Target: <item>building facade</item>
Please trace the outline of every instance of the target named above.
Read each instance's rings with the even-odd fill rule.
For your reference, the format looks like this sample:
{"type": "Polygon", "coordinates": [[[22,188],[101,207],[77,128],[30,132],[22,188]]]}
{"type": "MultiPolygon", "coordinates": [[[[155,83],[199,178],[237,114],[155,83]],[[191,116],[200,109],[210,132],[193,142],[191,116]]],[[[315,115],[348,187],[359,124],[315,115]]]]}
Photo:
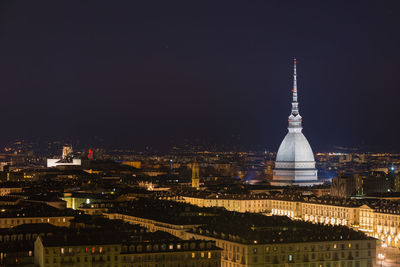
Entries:
{"type": "Polygon", "coordinates": [[[71,224],[68,222],[74,218],[74,216],[51,216],[53,215],[43,216],[32,217],[26,216],[26,217],[22,215],[23,216],[1,217],[0,218],[0,228],[11,228],[20,225],[24,224],[39,223],[48,223],[57,226],[62,226],[67,227],[71,224]]]}
{"type": "MultiPolygon", "coordinates": [[[[376,240],[372,238],[367,238],[361,233],[353,231],[346,227],[335,226],[331,229],[317,224],[314,229],[312,224],[302,225],[295,221],[283,220],[284,217],[272,217],[262,216],[254,220],[255,223],[265,220],[278,220],[275,224],[260,226],[251,226],[248,232],[244,223],[239,221],[238,233],[229,232],[234,224],[238,224],[232,219],[227,219],[230,223],[217,221],[223,228],[215,229],[200,225],[193,225],[180,230],[181,226],[143,218],[135,218],[119,213],[114,213],[108,218],[113,219],[120,219],[126,222],[135,223],[141,222],[141,225],[153,232],[158,230],[165,231],[185,240],[191,241],[192,239],[215,241],[216,246],[222,249],[220,256],[222,267],[243,267],[252,266],[284,267],[289,266],[298,267],[362,267],[366,266],[371,267],[375,266],[376,240]],[[287,226],[287,221],[296,226],[287,226]],[[308,232],[303,232],[300,228],[304,228],[308,232]],[[274,235],[280,236],[278,240],[274,235]]],[[[288,205],[282,202],[275,202],[276,210],[280,213],[283,207],[287,213],[292,209],[297,209],[299,214],[293,211],[293,215],[301,216],[302,209],[300,205],[293,202],[288,205]]],[[[132,257],[127,250],[125,267],[130,266],[139,267],[142,256],[138,259],[132,257]],[[137,265],[128,265],[133,263],[137,265]]],[[[206,255],[200,253],[193,256],[202,258],[206,255]]],[[[155,257],[147,259],[149,263],[155,261],[155,257]]],[[[155,249],[149,247],[149,252],[155,249]]],[[[287,215],[291,217],[291,212],[287,215]]],[[[236,219],[241,217],[236,215],[236,219]]]]}
{"type": "Polygon", "coordinates": [[[188,241],[180,240],[179,241],[159,242],[145,242],[125,243],[122,245],[121,256],[121,267],[137,267],[141,266],[156,267],[165,267],[169,266],[180,267],[217,267],[221,266],[221,250],[215,246],[215,242],[199,240],[192,240],[188,241]]]}
{"type": "Polygon", "coordinates": [[[120,267],[120,259],[121,243],[110,240],[106,242],[92,242],[83,239],[76,242],[70,242],[61,238],[55,241],[51,236],[49,237],[39,236],[36,240],[34,246],[34,260],[35,266],[44,267],[82,266],[88,267],[97,266],[101,266],[120,267]]]}
{"type": "Polygon", "coordinates": [[[132,224],[137,224],[150,230],[151,232],[160,231],[166,232],[180,238],[185,238],[185,232],[198,226],[197,224],[180,224],[180,225],[169,223],[159,221],[151,219],[134,216],[127,214],[115,213],[111,213],[105,212],[107,213],[103,213],[103,216],[109,219],[113,220],[117,219],[122,220],[125,222],[128,222],[132,224]]]}
{"type": "Polygon", "coordinates": [[[227,209],[229,211],[244,212],[267,213],[271,211],[270,199],[259,196],[247,196],[245,197],[239,196],[236,198],[214,197],[206,198],[187,196],[182,196],[180,201],[200,207],[219,207],[227,209]]]}
{"type": "Polygon", "coordinates": [[[221,267],[245,267],[243,266],[253,267],[297,266],[304,267],[340,267],[344,266],[361,267],[371,267],[376,266],[376,242],[373,240],[356,240],[313,242],[281,243],[259,244],[245,244],[232,240],[198,234],[192,234],[188,233],[188,238],[192,238],[211,240],[216,241],[216,245],[223,249],[221,257],[221,267]]]}
{"type": "Polygon", "coordinates": [[[22,187],[0,187],[0,196],[5,196],[11,194],[17,193],[21,193],[22,191],[22,187]]]}
{"type": "Polygon", "coordinates": [[[337,199],[327,200],[323,198],[307,199],[276,198],[270,197],[261,198],[245,196],[232,198],[225,197],[224,199],[217,198],[203,197],[184,196],[177,200],[183,202],[201,207],[222,207],[230,211],[260,213],[268,215],[276,215],[287,216],[293,219],[316,223],[321,223],[327,225],[340,225],[349,227],[356,230],[362,231],[369,236],[379,239],[387,245],[391,247],[396,247],[400,248],[400,203],[388,200],[386,205],[368,205],[361,202],[350,200],[341,200],[337,199]]]}

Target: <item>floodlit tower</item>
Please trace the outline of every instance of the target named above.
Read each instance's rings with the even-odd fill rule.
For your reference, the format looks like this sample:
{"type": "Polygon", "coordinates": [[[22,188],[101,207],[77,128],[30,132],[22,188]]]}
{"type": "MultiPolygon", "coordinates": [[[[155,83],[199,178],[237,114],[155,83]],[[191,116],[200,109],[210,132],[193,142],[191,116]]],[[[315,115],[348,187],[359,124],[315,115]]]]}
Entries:
{"type": "Polygon", "coordinates": [[[196,159],[192,165],[192,187],[198,189],[200,188],[200,182],[199,171],[199,167],[197,161],[196,159]]]}
{"type": "Polygon", "coordinates": [[[317,174],[313,152],[306,138],[302,132],[302,118],[299,113],[298,95],[297,88],[297,72],[296,68],[297,62],[294,58],[294,69],[292,94],[291,113],[288,119],[288,132],[281,144],[278,150],[275,163],[275,168],[273,172],[273,178],[272,185],[283,186],[291,185],[308,186],[319,184],[317,174]]]}
{"type": "Polygon", "coordinates": [[[70,154],[73,152],[72,147],[71,145],[64,145],[62,151],[62,159],[64,159],[70,154]]]}

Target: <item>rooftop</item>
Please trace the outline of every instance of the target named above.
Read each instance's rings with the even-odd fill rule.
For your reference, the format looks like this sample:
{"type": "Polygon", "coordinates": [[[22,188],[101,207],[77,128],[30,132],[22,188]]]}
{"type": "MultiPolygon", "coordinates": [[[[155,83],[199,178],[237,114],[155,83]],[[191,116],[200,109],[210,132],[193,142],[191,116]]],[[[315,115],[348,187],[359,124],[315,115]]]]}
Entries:
{"type": "Polygon", "coordinates": [[[42,243],[47,247],[62,246],[74,246],[97,245],[103,245],[120,244],[122,240],[121,236],[118,233],[110,231],[99,230],[97,231],[73,232],[71,231],[66,233],[47,236],[41,236],[42,243]]]}
{"type": "Polygon", "coordinates": [[[42,203],[21,202],[20,204],[9,206],[2,206],[2,209],[0,211],[0,218],[14,218],[35,217],[69,217],[78,214],[78,212],[73,210],[69,209],[60,210],[42,203]]]}
{"type": "Polygon", "coordinates": [[[298,221],[293,221],[284,216],[265,216],[256,214],[244,213],[236,213],[232,212],[217,219],[211,218],[209,224],[197,227],[194,232],[199,234],[246,244],[259,244],[282,243],[313,242],[352,240],[358,240],[371,239],[363,233],[355,231],[343,226],[328,226],[298,221]]]}
{"type": "Polygon", "coordinates": [[[213,208],[203,208],[173,201],[164,201],[148,199],[142,199],[121,203],[117,208],[110,209],[108,213],[118,213],[143,218],[155,220],[161,222],[179,225],[198,225],[206,223],[209,221],[210,217],[219,216],[225,209],[213,208]]]}

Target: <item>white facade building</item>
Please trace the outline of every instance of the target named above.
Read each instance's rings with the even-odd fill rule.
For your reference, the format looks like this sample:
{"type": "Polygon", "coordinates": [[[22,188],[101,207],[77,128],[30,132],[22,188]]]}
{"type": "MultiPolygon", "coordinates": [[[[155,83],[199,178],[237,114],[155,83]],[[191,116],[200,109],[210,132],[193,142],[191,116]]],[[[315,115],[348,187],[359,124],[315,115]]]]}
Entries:
{"type": "Polygon", "coordinates": [[[72,161],[67,161],[60,159],[47,159],[47,167],[51,167],[64,166],[81,166],[82,162],[81,163],[81,159],[72,159],[72,161]]]}

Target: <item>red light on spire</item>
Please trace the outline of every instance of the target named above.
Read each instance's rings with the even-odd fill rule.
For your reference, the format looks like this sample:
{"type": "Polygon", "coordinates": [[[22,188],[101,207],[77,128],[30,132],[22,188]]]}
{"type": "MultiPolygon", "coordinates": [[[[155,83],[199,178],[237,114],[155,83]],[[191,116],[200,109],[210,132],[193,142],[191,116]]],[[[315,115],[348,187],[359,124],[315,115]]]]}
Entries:
{"type": "Polygon", "coordinates": [[[93,159],[93,150],[89,149],[88,157],[89,159],[93,159]]]}

